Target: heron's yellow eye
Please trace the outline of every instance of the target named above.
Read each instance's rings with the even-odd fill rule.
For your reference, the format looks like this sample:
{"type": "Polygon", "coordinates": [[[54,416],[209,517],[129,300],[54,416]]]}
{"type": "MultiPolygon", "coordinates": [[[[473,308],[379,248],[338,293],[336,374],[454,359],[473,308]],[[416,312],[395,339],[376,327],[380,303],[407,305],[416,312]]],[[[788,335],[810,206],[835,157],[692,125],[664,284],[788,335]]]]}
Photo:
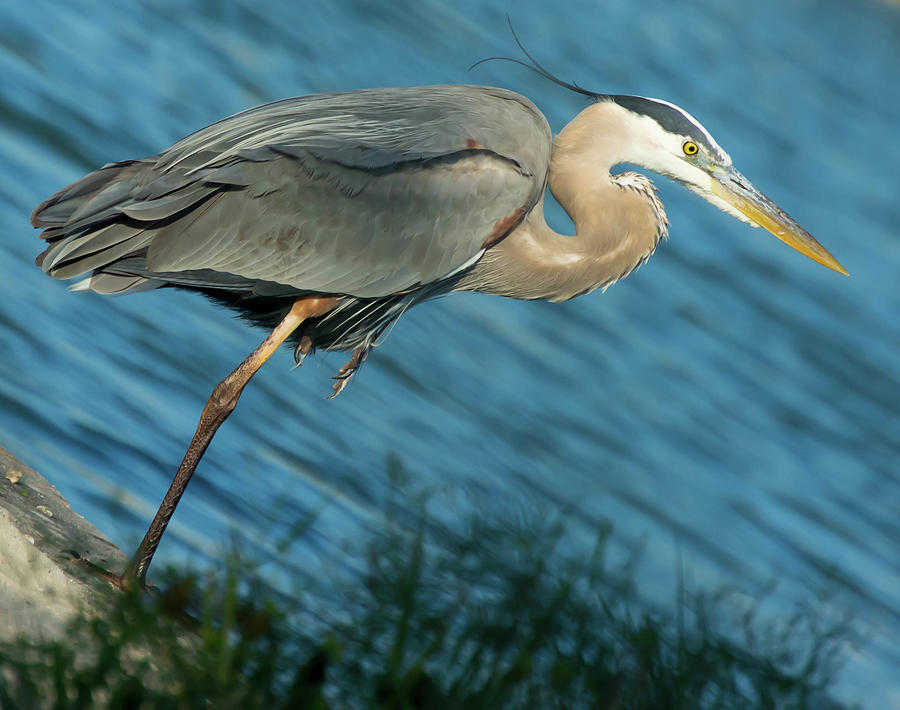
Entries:
{"type": "Polygon", "coordinates": [[[686,141],[683,145],[683,150],[685,154],[689,156],[693,156],[697,154],[699,150],[697,144],[691,141],[686,141]]]}

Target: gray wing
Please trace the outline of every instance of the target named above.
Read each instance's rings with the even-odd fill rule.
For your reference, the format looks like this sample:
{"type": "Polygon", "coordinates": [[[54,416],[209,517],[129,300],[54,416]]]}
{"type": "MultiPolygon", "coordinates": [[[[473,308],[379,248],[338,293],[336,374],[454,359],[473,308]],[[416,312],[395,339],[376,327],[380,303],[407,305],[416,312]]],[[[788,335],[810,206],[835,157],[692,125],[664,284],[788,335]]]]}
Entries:
{"type": "Polygon", "coordinates": [[[153,279],[158,274],[161,282],[194,284],[201,273],[205,284],[239,288],[251,283],[278,284],[299,290],[349,294],[361,297],[383,296],[434,281],[477,260],[486,248],[510,232],[535,204],[544,190],[551,149],[551,132],[542,114],[527,99],[508,91],[484,87],[440,86],[397,89],[379,89],[287,99],[234,115],[185,138],[154,158],[109,165],[63,190],[34,211],[32,219],[51,243],[40,262],[46,272],[61,279],[89,271],[153,279]]]}

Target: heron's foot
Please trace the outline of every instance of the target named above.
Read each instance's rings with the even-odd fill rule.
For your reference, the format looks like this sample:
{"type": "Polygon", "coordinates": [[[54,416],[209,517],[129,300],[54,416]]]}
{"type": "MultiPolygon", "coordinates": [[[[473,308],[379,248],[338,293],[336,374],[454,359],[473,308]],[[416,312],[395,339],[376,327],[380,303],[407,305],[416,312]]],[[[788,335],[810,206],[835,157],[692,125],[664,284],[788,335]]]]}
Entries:
{"type": "Polygon", "coordinates": [[[71,564],[85,570],[94,575],[101,578],[117,589],[123,592],[129,592],[133,590],[140,590],[144,592],[150,592],[155,591],[155,588],[147,586],[145,580],[139,580],[127,567],[124,573],[117,575],[90,561],[81,557],[77,552],[69,551],[71,564]]]}
{"type": "Polygon", "coordinates": [[[354,349],[352,357],[339,371],[333,378],[335,382],[333,386],[333,393],[326,399],[332,399],[342,392],[362,364],[365,360],[371,347],[372,346],[360,346],[354,349]]]}
{"type": "Polygon", "coordinates": [[[304,335],[300,339],[294,349],[294,359],[297,366],[301,366],[306,357],[312,351],[313,341],[309,336],[304,335]]]}

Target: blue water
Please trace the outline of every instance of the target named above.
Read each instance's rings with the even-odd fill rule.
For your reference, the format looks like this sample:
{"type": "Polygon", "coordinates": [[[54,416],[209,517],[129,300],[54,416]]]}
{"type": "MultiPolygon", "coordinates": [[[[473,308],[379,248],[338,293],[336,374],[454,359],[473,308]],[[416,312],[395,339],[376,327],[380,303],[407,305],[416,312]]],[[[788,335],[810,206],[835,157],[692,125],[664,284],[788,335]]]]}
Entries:
{"type": "MultiPolygon", "coordinates": [[[[179,460],[209,391],[263,336],[195,295],[157,292],[115,299],[71,294],[31,265],[41,246],[26,220],[35,203],[104,162],[154,153],[194,129],[249,106],[290,95],[366,87],[458,82],[492,84],[520,91],[540,105],[556,131],[583,106],[581,99],[507,62],[465,69],[481,57],[516,53],[504,16],[508,9],[527,48],[558,75],[593,90],[665,97],[687,108],[709,128],[743,172],[809,229],[851,271],[851,279],[828,272],[764,233],[737,222],[659,178],[671,222],[671,238],[642,269],[614,288],[561,305],[522,303],[473,295],[451,297],[410,311],[341,398],[323,401],[343,355],[319,355],[294,372],[287,350],[266,365],[220,432],[180,508],[159,557],[180,562],[199,552],[215,555],[228,531],[237,528],[262,544],[279,517],[322,511],[313,529],[293,553],[299,567],[341,559],[343,542],[376,521],[386,489],[386,458],[395,452],[420,484],[441,494],[440,515],[537,505],[551,511],[576,504],[581,535],[589,541],[600,519],[613,520],[618,548],[643,545],[641,584],[649,597],[671,601],[680,563],[696,588],[735,583],[751,596],[775,580],[772,614],[785,613],[820,589],[831,591],[826,614],[852,613],[870,641],[848,655],[838,694],[873,708],[900,708],[900,357],[900,177],[900,83],[900,10],[873,0],[728,0],[525,3],[342,0],[333,2],[106,2],[33,0],[0,7],[0,442],[49,477],[77,509],[126,549],[139,539],[179,460]]],[[[557,229],[567,228],[558,208],[549,215],[557,229]]]]}

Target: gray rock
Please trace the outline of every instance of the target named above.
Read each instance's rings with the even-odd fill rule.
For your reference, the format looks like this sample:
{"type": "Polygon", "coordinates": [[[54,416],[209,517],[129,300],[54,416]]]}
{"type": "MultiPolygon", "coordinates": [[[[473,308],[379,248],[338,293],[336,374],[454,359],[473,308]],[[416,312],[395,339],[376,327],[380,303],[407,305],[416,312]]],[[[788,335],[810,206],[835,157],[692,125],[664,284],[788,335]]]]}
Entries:
{"type": "Polygon", "coordinates": [[[72,510],[67,502],[45,478],[0,447],[0,640],[9,640],[17,636],[53,638],[62,635],[67,621],[80,611],[89,613],[106,605],[113,590],[103,579],[71,563],[74,553],[112,571],[120,572],[126,564],[126,556],[91,524],[72,510]]]}

